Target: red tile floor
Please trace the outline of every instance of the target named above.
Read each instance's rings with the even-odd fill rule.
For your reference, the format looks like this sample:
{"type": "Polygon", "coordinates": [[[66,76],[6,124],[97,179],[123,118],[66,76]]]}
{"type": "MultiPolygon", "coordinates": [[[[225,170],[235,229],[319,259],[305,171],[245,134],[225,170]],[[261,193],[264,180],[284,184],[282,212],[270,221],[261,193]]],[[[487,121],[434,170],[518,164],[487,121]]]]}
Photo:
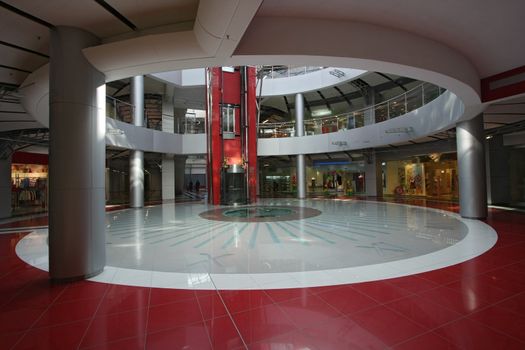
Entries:
{"type": "MultiPolygon", "coordinates": [[[[0,235],[0,349],[265,349],[269,350],[316,349],[525,349],[525,213],[491,209],[486,222],[497,230],[499,239],[495,247],[477,258],[451,267],[411,276],[367,283],[302,289],[242,291],[200,291],[131,287],[83,281],[69,284],[50,284],[48,274],[22,262],[15,254],[15,245],[24,233],[0,235]]],[[[454,204],[413,200],[408,203],[457,210],[454,204]]],[[[40,225],[46,220],[38,219],[6,226],[40,225]]]]}

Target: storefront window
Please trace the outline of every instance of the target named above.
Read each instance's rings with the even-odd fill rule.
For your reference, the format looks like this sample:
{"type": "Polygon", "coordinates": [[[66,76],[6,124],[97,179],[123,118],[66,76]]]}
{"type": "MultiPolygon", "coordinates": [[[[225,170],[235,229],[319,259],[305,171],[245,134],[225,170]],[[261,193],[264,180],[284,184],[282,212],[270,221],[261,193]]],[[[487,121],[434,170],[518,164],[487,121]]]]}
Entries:
{"type": "Polygon", "coordinates": [[[11,169],[12,191],[12,207],[14,213],[36,212],[45,210],[47,207],[47,190],[48,166],[39,164],[25,164],[13,163],[11,169]]]}
{"type": "Polygon", "coordinates": [[[432,197],[444,199],[458,199],[458,183],[456,154],[432,154],[428,155],[420,156],[409,159],[384,162],[382,166],[383,174],[383,191],[384,195],[405,196],[417,196],[432,197]]]}

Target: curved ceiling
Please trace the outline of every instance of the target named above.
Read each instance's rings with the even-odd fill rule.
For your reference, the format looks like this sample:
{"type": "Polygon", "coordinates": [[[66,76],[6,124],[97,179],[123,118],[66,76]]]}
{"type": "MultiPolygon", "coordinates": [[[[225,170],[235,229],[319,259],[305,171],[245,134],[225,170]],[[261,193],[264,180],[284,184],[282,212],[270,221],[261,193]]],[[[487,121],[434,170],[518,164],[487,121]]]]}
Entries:
{"type": "MultiPolygon", "coordinates": [[[[27,79],[28,74],[45,64],[48,59],[49,26],[72,25],[94,33],[101,39],[102,45],[85,49],[84,53],[94,66],[106,74],[108,81],[140,74],[194,67],[245,64],[306,64],[348,67],[384,72],[431,82],[449,89],[462,98],[471,116],[483,109],[479,96],[480,78],[521,66],[525,60],[525,47],[522,43],[525,23],[520,17],[525,9],[525,2],[518,0],[480,3],[476,0],[430,2],[414,0],[325,0],[321,6],[317,0],[199,0],[153,0],[149,1],[105,0],[85,1],[51,0],[40,2],[29,0],[0,1],[0,83],[11,89],[24,83],[29,88],[20,90],[26,97],[32,95],[31,86],[48,83],[37,80],[47,75],[41,72],[27,79]]],[[[38,93],[28,111],[32,113],[45,111],[43,87],[37,88],[38,93]]]]}

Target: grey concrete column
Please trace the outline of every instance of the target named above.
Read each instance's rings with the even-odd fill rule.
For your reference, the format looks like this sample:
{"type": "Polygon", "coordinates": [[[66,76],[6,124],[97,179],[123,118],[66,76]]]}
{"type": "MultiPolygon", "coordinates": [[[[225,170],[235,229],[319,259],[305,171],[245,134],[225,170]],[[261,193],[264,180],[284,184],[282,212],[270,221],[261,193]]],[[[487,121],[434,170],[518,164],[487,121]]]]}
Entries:
{"type": "Polygon", "coordinates": [[[183,193],[184,189],[185,168],[186,160],[187,156],[175,156],[174,159],[174,171],[175,195],[179,195],[183,193]]]}
{"type": "Polygon", "coordinates": [[[11,183],[11,157],[9,157],[4,159],[0,159],[0,219],[7,218],[11,216],[11,209],[12,211],[11,202],[12,195],[11,192],[12,188],[11,183]]]}
{"type": "Polygon", "coordinates": [[[364,168],[365,174],[365,191],[367,196],[382,196],[381,170],[381,166],[374,152],[370,152],[365,158],[365,164],[364,168]]]}
{"type": "Polygon", "coordinates": [[[487,184],[487,195],[488,203],[493,204],[507,204],[512,202],[511,195],[511,178],[509,170],[509,164],[511,161],[511,155],[509,149],[503,145],[503,135],[494,135],[491,139],[486,142],[487,184]]]}
{"type": "MultiPolygon", "coordinates": [[[[297,198],[302,199],[306,198],[306,171],[305,158],[304,154],[298,154],[296,160],[296,169],[297,191],[297,198]]],[[[300,94],[296,94],[295,101],[295,118],[296,124],[295,126],[296,136],[300,137],[304,135],[304,100],[303,95],[299,93],[300,94]]]]}
{"type": "Polygon", "coordinates": [[[459,186],[460,212],[460,216],[468,218],[485,218],[487,215],[487,196],[486,185],[485,164],[483,115],[482,114],[468,121],[461,122],[456,125],[457,152],[458,164],[459,186]]]}
{"type": "MultiPolygon", "coordinates": [[[[130,150],[130,207],[135,208],[140,208],[144,206],[144,154],[142,150],[130,150]]],[[[136,76],[131,78],[131,102],[134,107],[133,124],[136,126],[144,126],[144,80],[143,76],[136,76]]]]}
{"type": "Polygon", "coordinates": [[[50,91],[50,103],[49,120],[50,124],[49,167],[49,266],[50,278],[58,280],[70,280],[90,277],[100,273],[105,265],[105,99],[106,95],[105,76],[91,65],[85,58],[82,52],[83,48],[96,45],[100,42],[94,35],[77,28],[59,26],[51,30],[50,91]]]}
{"type": "Polygon", "coordinates": [[[162,156],[162,200],[171,200],[175,199],[175,163],[174,158],[172,154],[166,154],[162,156]]]}
{"type": "MultiPolygon", "coordinates": [[[[375,105],[376,97],[375,89],[371,87],[370,87],[366,89],[366,94],[364,98],[365,99],[365,103],[367,107],[372,107],[375,105]]],[[[373,108],[369,108],[364,111],[364,124],[366,125],[370,125],[375,123],[375,109],[373,108]]]]}

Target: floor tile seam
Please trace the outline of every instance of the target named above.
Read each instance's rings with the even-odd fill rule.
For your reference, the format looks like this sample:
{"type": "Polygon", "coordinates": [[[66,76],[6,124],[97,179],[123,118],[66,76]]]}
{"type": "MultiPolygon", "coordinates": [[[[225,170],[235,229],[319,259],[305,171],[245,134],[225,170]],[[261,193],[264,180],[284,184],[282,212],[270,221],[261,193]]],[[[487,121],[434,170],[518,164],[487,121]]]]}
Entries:
{"type": "Polygon", "coordinates": [[[38,318],[34,321],[33,322],[30,327],[25,330],[25,331],[15,344],[10,349],[14,349],[17,345],[21,343],[22,341],[26,336],[35,326],[49,310],[52,306],[54,301],[58,298],[64,293],[67,288],[63,288],[58,294],[53,301],[53,302],[49,303],[45,309],[42,312],[38,318]]]}
{"type": "Polygon", "coordinates": [[[490,329],[495,332],[499,334],[515,340],[525,345],[525,340],[520,339],[501,330],[495,328],[490,325],[488,325],[475,319],[471,318],[472,314],[468,314],[470,315],[465,316],[465,318],[476,323],[478,323],[477,324],[490,329]]]}
{"type": "MultiPolygon", "coordinates": [[[[213,279],[210,274],[210,280],[213,285],[215,288],[216,292],[222,303],[225,309],[227,314],[235,329],[245,348],[245,349],[249,349],[246,341],[241,333],[239,328],[234,319],[229,309],[224,300],[220,294],[219,290],[216,285],[214,280],[213,279]]],[[[213,344],[211,342],[211,336],[210,338],[210,342],[213,348],[213,344]]]]}
{"type": "MultiPolygon", "coordinates": [[[[477,312],[475,311],[467,311],[466,313],[460,312],[447,306],[441,304],[437,302],[430,298],[430,297],[417,294],[418,297],[422,298],[426,301],[431,303],[438,307],[446,309],[449,311],[450,311],[461,314],[462,316],[466,316],[472,313],[477,312]]],[[[448,288],[448,289],[453,291],[462,296],[462,294],[452,289],[448,288]]]]}
{"type": "MultiPolygon", "coordinates": [[[[386,283],[391,286],[405,291],[412,294],[416,294],[417,292],[412,291],[408,289],[398,286],[387,279],[388,280],[382,280],[386,283]]],[[[433,284],[432,287],[419,291],[422,292],[433,289],[437,286],[439,286],[434,282],[429,282],[433,284]]],[[[419,277],[416,278],[420,279],[424,280],[423,281],[428,283],[429,281],[423,279],[419,277]]],[[[411,275],[406,276],[398,277],[399,278],[411,277],[411,275]]],[[[420,282],[415,282],[416,284],[420,282]]]]}
{"type": "MultiPolygon", "coordinates": [[[[410,292],[395,286],[394,287],[408,293],[407,295],[404,295],[398,298],[395,298],[391,300],[384,302],[377,299],[372,296],[367,294],[362,291],[359,290],[359,288],[352,286],[352,289],[359,294],[365,296],[365,297],[370,299],[377,303],[378,305],[382,305],[386,303],[399,300],[412,295],[416,294],[417,293],[410,292]]],[[[386,280],[378,280],[380,281],[366,282],[367,283],[385,282],[384,281],[386,280]]]]}
{"type": "MultiPolygon", "coordinates": [[[[316,295],[312,295],[309,297],[313,297],[321,302],[331,309],[338,313],[339,316],[344,316],[344,314],[334,306],[330,304],[322,298],[316,295]]],[[[278,306],[282,304],[300,299],[303,299],[303,297],[296,297],[298,298],[287,299],[289,300],[279,302],[274,304],[278,306]]],[[[285,311],[283,310],[282,310],[283,312],[285,311]]]]}
{"type": "MultiPolygon", "coordinates": [[[[429,327],[403,314],[397,310],[390,306],[386,305],[384,305],[385,307],[399,315],[404,316],[402,317],[406,318],[427,330],[433,330],[433,329],[441,327],[441,325],[434,327],[429,327]]],[[[467,315],[464,315],[456,311],[453,312],[456,314],[458,314],[458,316],[452,320],[448,321],[442,324],[447,324],[463,318],[467,317],[467,315]]],[[[452,310],[442,307],[444,309],[450,311],[452,310]]]]}
{"type": "Polygon", "coordinates": [[[178,300],[176,301],[167,302],[158,304],[150,304],[149,303],[148,308],[152,308],[163,307],[175,304],[181,303],[196,302],[198,298],[196,296],[195,298],[178,300]]]}
{"type": "Polygon", "coordinates": [[[92,296],[90,297],[84,297],[76,299],[68,300],[61,301],[55,300],[54,305],[60,305],[70,303],[79,303],[94,300],[102,300],[103,302],[104,296],[92,296]]]}
{"type": "MultiPolygon", "coordinates": [[[[247,344],[249,350],[250,346],[259,344],[259,343],[275,339],[282,337],[286,337],[288,335],[298,332],[305,336],[312,337],[303,331],[307,329],[305,328],[301,329],[296,329],[277,335],[271,336],[267,338],[257,340],[247,344]]],[[[309,343],[308,348],[304,349],[307,350],[323,350],[317,347],[312,347],[309,343]]]]}
{"type": "MultiPolygon", "coordinates": [[[[292,300],[296,300],[301,298],[296,298],[292,299],[288,299],[288,300],[273,304],[284,314],[284,315],[291,323],[295,328],[296,330],[300,330],[308,327],[302,327],[295,322],[288,314],[283,308],[280,304],[288,302],[292,300]]],[[[344,317],[344,315],[330,305],[327,305],[338,313],[336,317],[329,317],[328,321],[338,318],[344,317]]],[[[313,324],[312,324],[308,326],[313,326],[313,324]]],[[[325,304],[327,303],[323,301],[325,304]]],[[[320,322],[323,323],[324,321],[320,322]]]]}
{"type": "MultiPolygon", "coordinates": [[[[407,339],[398,342],[393,344],[386,344],[384,340],[376,335],[375,331],[356,319],[351,318],[351,315],[344,316],[351,321],[358,325],[359,327],[367,332],[371,335],[378,341],[385,345],[385,349],[392,349],[394,346],[409,340],[415,338],[419,337],[427,333],[432,332],[429,329],[412,320],[405,316],[400,314],[389,308],[390,311],[394,311],[395,313],[423,329],[423,331],[407,339]]],[[[368,311],[367,309],[363,311],[368,311]]]]}
{"type": "Polygon", "coordinates": [[[409,338],[407,339],[394,344],[389,348],[394,349],[397,347],[406,343],[408,343],[413,340],[428,334],[431,334],[436,336],[444,341],[448,344],[452,346],[456,347],[456,344],[443,337],[432,330],[429,330],[425,332],[409,338]]]}
{"type": "Polygon", "coordinates": [[[105,290],[103,296],[101,297],[96,309],[95,310],[80,340],[78,343],[77,349],[80,349],[84,340],[90,329],[93,324],[94,321],[97,316],[99,310],[101,306],[103,301],[108,293],[110,289],[109,285],[105,290]]]}
{"type": "MultiPolygon", "coordinates": [[[[450,321],[438,326],[429,329],[429,332],[432,332],[446,341],[453,344],[454,346],[458,346],[461,344],[455,344],[457,343],[453,342],[436,332],[438,330],[446,327],[462,320],[465,320],[476,321],[469,318],[470,312],[469,314],[463,315],[462,315],[458,318],[450,321]]],[[[477,323],[484,327],[490,328],[491,330],[495,330],[490,327],[489,327],[479,322],[475,322],[477,323]]],[[[496,332],[500,334],[505,336],[507,336],[499,331],[496,332]]],[[[467,336],[469,335],[465,335],[463,336],[467,336]]]]}
{"type": "Polygon", "coordinates": [[[211,348],[213,348],[213,344],[210,330],[207,325],[206,320],[204,320],[204,315],[201,304],[200,303],[196,295],[196,291],[195,290],[193,291],[195,302],[196,300],[197,304],[200,314],[201,318],[201,322],[203,322],[206,332],[208,339],[209,345],[210,343],[211,348]]]}
{"type": "Polygon", "coordinates": [[[48,324],[40,326],[36,325],[30,329],[31,331],[34,330],[38,330],[48,328],[64,326],[69,324],[73,324],[83,322],[87,320],[91,319],[92,316],[88,317],[82,318],[81,319],[77,319],[70,321],[60,322],[58,323],[48,324]]]}
{"type": "Polygon", "coordinates": [[[376,302],[378,306],[379,305],[384,306],[385,304],[401,300],[407,297],[415,295],[417,293],[409,293],[409,294],[394,298],[387,301],[381,301],[377,299],[372,296],[366,295],[368,294],[360,293],[366,296],[376,302]]]}
{"type": "MultiPolygon", "coordinates": [[[[487,284],[488,285],[483,285],[482,288],[486,288],[488,286],[495,289],[500,291],[506,294],[508,293],[513,294],[506,297],[505,298],[505,299],[509,297],[516,296],[514,295],[521,293],[519,292],[511,292],[505,289],[493,285],[487,284]]],[[[464,293],[458,291],[449,285],[443,285],[443,287],[444,287],[455,292],[460,294],[463,295],[464,293]]],[[[493,303],[489,300],[488,300],[485,298],[477,296],[478,299],[489,304],[493,303]]],[[[476,293],[474,294],[478,294],[480,293],[476,293]]],[[[455,283],[457,282],[452,282],[455,283]]]]}
{"type": "MultiPolygon", "coordinates": [[[[100,348],[101,345],[114,344],[123,341],[138,338],[142,337],[140,335],[138,336],[127,337],[116,339],[118,340],[114,340],[102,343],[99,343],[95,345],[91,345],[87,347],[81,347],[80,345],[76,348],[79,350],[84,350],[95,349],[100,348]]],[[[144,333],[143,337],[146,338],[146,336],[144,333]]]]}
{"type": "MultiPolygon", "coordinates": [[[[206,328],[205,320],[201,319],[199,321],[191,322],[190,323],[173,326],[172,325],[149,331],[146,329],[144,333],[143,333],[145,337],[168,331],[176,330],[185,328],[197,325],[202,325],[206,328]]],[[[135,337],[130,337],[133,338],[135,337]]]]}
{"type": "Polygon", "coordinates": [[[147,331],[149,323],[150,307],[151,298],[152,288],[148,288],[148,298],[146,315],[146,319],[144,331],[144,350],[148,349],[147,348],[147,331]]]}

